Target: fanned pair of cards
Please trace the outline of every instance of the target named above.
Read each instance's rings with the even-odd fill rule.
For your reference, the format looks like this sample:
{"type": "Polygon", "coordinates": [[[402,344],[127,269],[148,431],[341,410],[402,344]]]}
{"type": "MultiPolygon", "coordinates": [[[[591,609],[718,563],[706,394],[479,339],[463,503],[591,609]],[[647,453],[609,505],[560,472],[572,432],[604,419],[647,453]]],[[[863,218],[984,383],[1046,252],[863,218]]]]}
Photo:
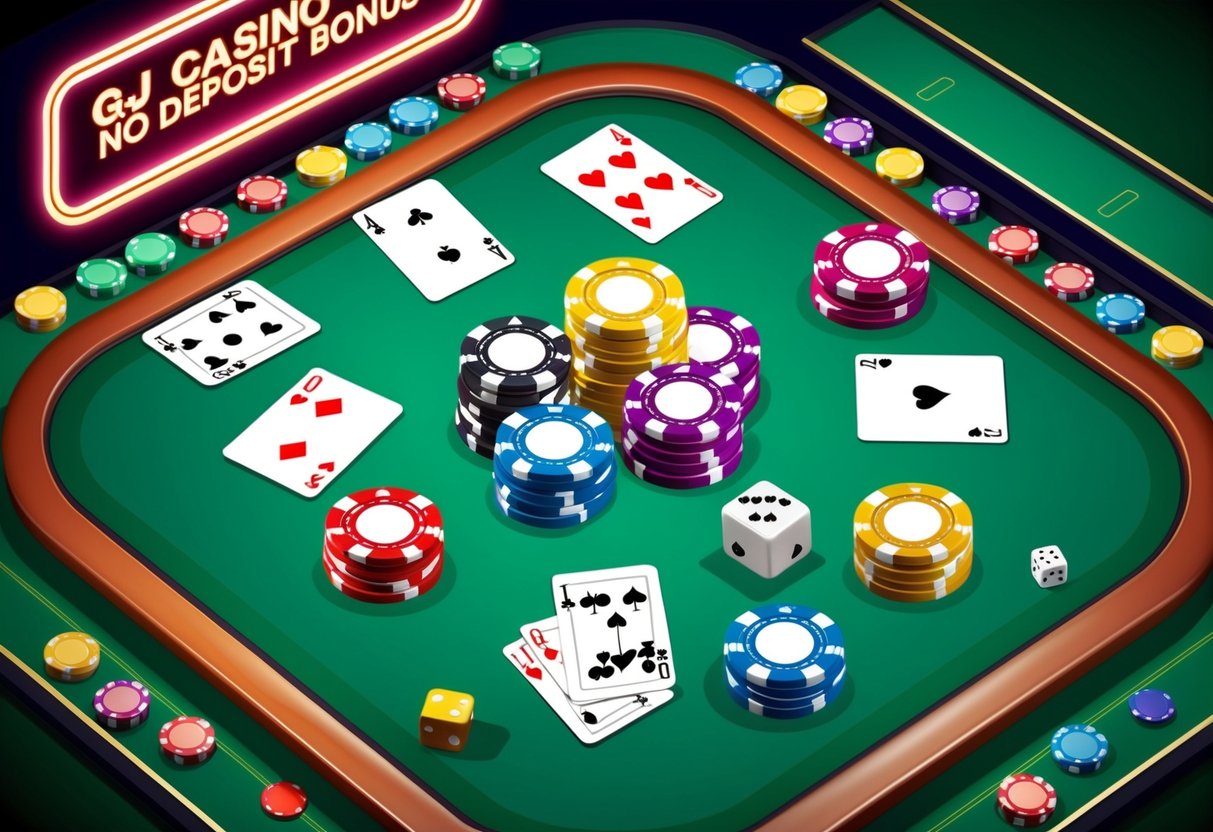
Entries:
{"type": "Polygon", "coordinates": [[[556,615],[520,626],[521,638],[503,647],[503,654],[583,744],[592,745],[621,730],[672,699],[675,680],[674,659],[657,570],[648,564],[599,570],[558,574],[551,581],[556,615]]]}

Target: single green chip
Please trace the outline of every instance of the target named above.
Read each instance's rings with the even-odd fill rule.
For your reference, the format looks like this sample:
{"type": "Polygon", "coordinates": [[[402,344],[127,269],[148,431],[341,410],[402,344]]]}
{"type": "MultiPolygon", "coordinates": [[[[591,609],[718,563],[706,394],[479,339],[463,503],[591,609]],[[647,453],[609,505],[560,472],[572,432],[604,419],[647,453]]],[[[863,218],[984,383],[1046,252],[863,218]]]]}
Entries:
{"type": "Polygon", "coordinates": [[[541,58],[541,52],[537,47],[525,42],[511,42],[498,47],[493,51],[492,60],[494,71],[499,75],[511,80],[516,80],[523,77],[533,77],[538,74],[541,58]]]}
{"type": "Polygon", "coordinates": [[[76,272],[77,285],[80,291],[92,297],[117,296],[125,286],[128,273],[126,266],[120,261],[113,259],[91,259],[81,263],[76,272]]]}
{"type": "Polygon", "coordinates": [[[134,236],[127,244],[124,254],[127,265],[140,276],[166,272],[175,256],[177,244],[169,237],[160,233],[145,233],[134,236]]]}

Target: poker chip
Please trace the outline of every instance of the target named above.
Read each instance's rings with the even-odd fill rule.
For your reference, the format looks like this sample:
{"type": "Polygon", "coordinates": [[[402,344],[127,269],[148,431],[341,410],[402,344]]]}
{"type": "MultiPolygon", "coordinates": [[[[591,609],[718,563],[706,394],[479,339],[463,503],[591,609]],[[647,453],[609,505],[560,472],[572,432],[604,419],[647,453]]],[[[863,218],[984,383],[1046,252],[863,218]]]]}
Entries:
{"type": "Polygon", "coordinates": [[[973,535],[973,519],[970,509],[961,498],[945,488],[928,484],[911,482],[888,485],[869,494],[857,507],[854,517],[854,539],[856,551],[877,562],[899,567],[930,567],[950,561],[970,546],[973,535]]]}
{"type": "Polygon", "coordinates": [[[284,207],[287,201],[288,189],[286,182],[276,177],[267,175],[255,175],[244,179],[238,184],[236,194],[237,205],[249,213],[267,213],[277,211],[284,207]]]}
{"type": "Polygon", "coordinates": [[[1094,272],[1088,267],[1079,263],[1060,262],[1046,268],[1043,279],[1045,287],[1059,299],[1069,302],[1075,302],[1089,299],[1094,294],[1095,280],[1094,272]]]}
{"type": "Polygon", "coordinates": [[[78,290],[83,294],[93,298],[112,297],[119,295],[125,287],[128,275],[126,264],[115,259],[90,259],[82,262],[77,268],[75,277],[78,290]]]}
{"type": "Polygon", "coordinates": [[[471,330],[464,339],[460,359],[461,374],[470,389],[481,389],[498,394],[528,395],[552,389],[568,374],[571,345],[564,332],[545,321],[525,316],[492,319],[471,330]]]}
{"type": "Polygon", "coordinates": [[[86,633],[77,631],[70,631],[56,635],[48,641],[44,648],[44,667],[48,676],[60,681],[81,681],[89,678],[98,670],[101,654],[100,646],[93,637],[86,633]]]}
{"type": "Polygon", "coordinates": [[[326,564],[324,566],[325,573],[331,584],[342,594],[356,601],[370,603],[396,603],[412,600],[426,594],[437,585],[441,577],[445,557],[441,553],[430,566],[428,574],[423,578],[419,578],[417,583],[401,588],[382,582],[369,582],[357,579],[326,564]]]}
{"type": "Polygon", "coordinates": [[[988,249],[1009,263],[1021,265],[1032,261],[1039,249],[1039,237],[1036,231],[1025,226],[1015,225],[1004,225],[993,229],[988,238],[988,249]]]}
{"type": "Polygon", "coordinates": [[[873,125],[866,119],[855,117],[842,117],[829,122],[824,126],[823,139],[829,144],[839,149],[848,156],[859,156],[869,153],[874,145],[875,135],[873,125]]]}
{"type": "Polygon", "coordinates": [[[1112,293],[1100,297],[1096,305],[1096,318],[1100,326],[1115,334],[1128,334],[1136,332],[1143,328],[1146,317],[1146,305],[1139,297],[1125,293],[1112,293]]]}
{"type": "Polygon", "coordinates": [[[760,361],[761,345],[758,331],[746,318],[718,307],[699,306],[688,309],[688,354],[690,361],[709,366],[733,379],[750,377],[757,369],[760,361]]]}
{"type": "Polygon", "coordinates": [[[747,611],[736,618],[726,629],[724,639],[724,665],[734,679],[765,691],[799,691],[805,696],[831,688],[845,670],[845,650],[841,628],[826,613],[798,604],[770,604],[747,611]]]}
{"type": "Polygon", "coordinates": [[[183,212],[178,221],[178,232],[183,241],[193,248],[209,248],[219,246],[226,238],[229,231],[229,218],[222,210],[208,207],[202,207],[183,212]]]}
{"type": "Polygon", "coordinates": [[[284,781],[267,784],[261,794],[261,806],[266,815],[276,819],[287,820],[297,818],[306,811],[308,804],[308,796],[302,787],[296,784],[284,781]]]}
{"type": "Polygon", "coordinates": [[[668,444],[711,442],[734,428],[741,420],[742,389],[726,375],[709,366],[695,363],[668,364],[640,375],[628,386],[624,401],[623,422],[640,435],[668,444]]]}
{"type": "Polygon", "coordinates": [[[346,131],[343,143],[346,152],[361,161],[370,161],[383,157],[392,147],[392,131],[388,126],[373,122],[352,124],[346,131]]]}
{"type": "Polygon", "coordinates": [[[381,487],[358,491],[341,498],[330,508],[325,521],[325,535],[328,546],[357,562],[376,566],[393,567],[420,560],[442,544],[444,534],[442,516],[437,506],[427,498],[407,489],[396,487],[381,487]]]}
{"type": "Polygon", "coordinates": [[[809,85],[800,84],[786,87],[779,92],[775,100],[776,109],[804,125],[816,124],[823,118],[828,102],[828,98],[825,92],[819,88],[809,85]]]}
{"type": "Polygon", "coordinates": [[[777,64],[762,62],[751,62],[741,67],[735,72],[734,81],[736,85],[748,91],[764,97],[768,97],[776,92],[782,85],[784,77],[782,69],[777,64]]]}
{"type": "Polygon", "coordinates": [[[391,593],[404,593],[411,589],[420,589],[439,567],[444,553],[442,547],[436,547],[431,554],[416,562],[389,568],[381,566],[370,566],[354,560],[347,555],[336,550],[326,543],[322,550],[322,562],[327,571],[340,573],[341,577],[361,588],[370,591],[381,591],[391,593]]]}
{"type": "Polygon", "coordinates": [[[967,187],[958,185],[944,186],[932,194],[932,208],[936,214],[946,219],[950,223],[956,225],[972,223],[978,219],[980,207],[980,196],[977,191],[967,187]]]}
{"type": "Polygon", "coordinates": [[[584,408],[572,405],[537,405],[520,410],[503,421],[497,435],[495,449],[495,462],[515,480],[560,486],[590,479],[613,461],[614,447],[611,427],[601,416],[584,408]]]}
{"type": "Polygon", "coordinates": [[[542,57],[541,50],[528,42],[517,41],[498,46],[493,52],[491,58],[493,70],[498,76],[511,80],[533,77],[538,75],[542,57]]]}
{"type": "Polygon", "coordinates": [[[713,447],[710,451],[687,454],[674,454],[667,450],[670,446],[659,445],[643,438],[636,437],[635,433],[629,429],[625,433],[633,439],[624,438],[622,448],[627,457],[637,464],[676,476],[686,476],[701,475],[724,465],[738,455],[742,448],[743,433],[739,431],[733,439],[713,447]]]}
{"type": "Polygon", "coordinates": [[[609,489],[586,503],[552,510],[508,500],[499,493],[495,494],[497,504],[505,516],[531,526],[554,529],[575,527],[583,524],[606,508],[614,495],[614,489],[609,489]]]}
{"type": "Polygon", "coordinates": [[[898,591],[911,591],[935,593],[937,598],[941,588],[947,588],[953,577],[961,573],[968,574],[971,567],[972,545],[971,538],[968,545],[944,561],[928,566],[913,567],[886,564],[868,556],[863,549],[855,549],[853,553],[853,563],[862,582],[871,589],[873,583],[879,588],[888,588],[898,591]]]}
{"type": "Polygon", "coordinates": [[[818,313],[829,320],[857,329],[880,329],[890,327],[911,319],[923,309],[927,299],[926,284],[909,295],[895,300],[882,307],[844,301],[828,295],[819,278],[813,277],[810,284],[811,299],[818,313]]]}
{"type": "Polygon", "coordinates": [[[45,286],[34,286],[19,293],[14,300],[15,317],[20,327],[31,332],[42,332],[55,330],[67,320],[67,300],[63,293],[55,287],[45,286]]]}
{"type": "Polygon", "coordinates": [[[151,694],[144,685],[136,681],[128,680],[115,680],[107,683],[95,693],[93,701],[94,715],[98,722],[110,729],[123,730],[134,728],[146,721],[151,705],[151,694]]]}
{"type": "Polygon", "coordinates": [[[735,473],[742,460],[742,449],[738,450],[734,455],[718,464],[714,463],[704,464],[701,471],[688,472],[666,464],[653,465],[637,460],[631,451],[626,449],[621,453],[625,467],[640,480],[668,489],[686,490],[704,487],[718,483],[735,473]]]}
{"type": "Polygon", "coordinates": [[[891,147],[880,152],[875,161],[875,172],[884,180],[900,187],[912,187],[921,183],[925,172],[925,163],[923,157],[916,151],[903,147],[891,147]]]}
{"type": "Polygon", "coordinates": [[[431,100],[423,97],[409,96],[394,101],[388,108],[388,118],[393,129],[405,135],[422,135],[430,132],[437,124],[440,118],[440,110],[438,104],[431,100]]]}
{"type": "Polygon", "coordinates": [[[328,187],[342,180],[347,173],[347,157],[341,149],[329,146],[320,145],[303,150],[296,156],[295,169],[300,182],[310,187],[317,188],[328,187]]]}
{"type": "Polygon", "coordinates": [[[190,766],[199,765],[210,759],[216,746],[216,736],[212,725],[204,718],[186,715],[178,717],[162,726],[159,732],[159,741],[162,752],[177,765],[190,766]]]}
{"type": "Polygon", "coordinates": [[[836,699],[840,690],[844,674],[840,674],[836,685],[817,692],[810,696],[787,700],[774,698],[762,695],[749,685],[740,682],[730,673],[726,665],[724,672],[726,684],[730,696],[740,707],[752,713],[769,718],[780,719],[797,719],[817,712],[823,709],[836,699]]]}
{"type": "Polygon", "coordinates": [[[1000,813],[1007,822],[1017,826],[1040,826],[1048,821],[1056,808],[1057,798],[1054,788],[1043,778],[1026,773],[1021,773],[1007,776],[999,785],[996,795],[996,804],[1000,813]]]}
{"type": "Polygon", "coordinates": [[[1181,325],[1172,325],[1159,328],[1152,337],[1151,346],[1152,356],[1158,361],[1176,369],[1186,369],[1198,363],[1203,352],[1204,341],[1199,332],[1189,327],[1181,325]]]}
{"type": "Polygon", "coordinates": [[[1108,754],[1110,745],[1106,737],[1093,726],[1088,724],[1064,725],[1056,731],[1050,742],[1051,753],[1054,760],[1062,770],[1072,774],[1086,774],[1099,770],[1108,754]]]}
{"type": "Polygon", "coordinates": [[[451,110],[462,111],[470,110],[482,102],[486,94],[486,85],[484,79],[477,75],[469,73],[454,73],[439,80],[436,87],[437,95],[441,104],[451,110]]]}
{"type": "Polygon", "coordinates": [[[826,235],[817,245],[814,255],[813,273],[827,294],[839,301],[883,305],[911,295],[925,286],[929,279],[930,253],[926,246],[908,231],[886,223],[859,223],[842,227],[826,235]]]}
{"type": "Polygon", "coordinates": [[[128,269],[140,277],[155,276],[167,272],[175,258],[176,250],[176,243],[165,234],[152,232],[137,235],[129,240],[124,251],[124,258],[128,269]]]}
{"type": "Polygon", "coordinates": [[[1158,724],[1168,722],[1175,717],[1176,711],[1172,697],[1162,690],[1146,688],[1137,691],[1129,696],[1127,703],[1129,709],[1134,718],[1143,723],[1150,724],[1158,724]]]}

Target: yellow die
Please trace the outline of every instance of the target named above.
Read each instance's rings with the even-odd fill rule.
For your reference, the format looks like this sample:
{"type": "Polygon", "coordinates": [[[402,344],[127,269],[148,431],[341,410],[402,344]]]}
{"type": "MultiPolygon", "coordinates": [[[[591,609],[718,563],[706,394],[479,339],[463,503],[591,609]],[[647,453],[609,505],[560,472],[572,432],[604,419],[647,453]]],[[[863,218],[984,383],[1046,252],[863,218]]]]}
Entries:
{"type": "Polygon", "coordinates": [[[437,688],[429,691],[420,716],[419,734],[422,745],[433,748],[451,751],[461,751],[466,743],[473,717],[475,699],[471,694],[445,689],[437,688]]]}

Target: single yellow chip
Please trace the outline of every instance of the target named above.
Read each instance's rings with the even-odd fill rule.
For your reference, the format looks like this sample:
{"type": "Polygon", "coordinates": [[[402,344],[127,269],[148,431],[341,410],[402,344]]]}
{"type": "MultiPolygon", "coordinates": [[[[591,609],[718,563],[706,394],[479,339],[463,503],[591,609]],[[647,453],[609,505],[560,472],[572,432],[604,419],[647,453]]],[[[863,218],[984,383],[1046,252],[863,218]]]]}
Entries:
{"type": "Polygon", "coordinates": [[[56,678],[84,678],[92,673],[98,665],[100,657],[100,646],[89,634],[76,631],[70,631],[57,635],[49,640],[44,648],[44,659],[47,671],[56,678]]]}
{"type": "Polygon", "coordinates": [[[828,98],[825,92],[819,88],[808,85],[793,85],[782,89],[776,98],[775,105],[778,110],[803,124],[815,124],[823,118],[828,102],[828,98]]]}
{"type": "Polygon", "coordinates": [[[48,286],[34,286],[18,294],[14,303],[14,307],[16,314],[30,321],[39,322],[49,322],[66,315],[67,307],[67,300],[64,294],[56,288],[48,286]]]}
{"type": "Polygon", "coordinates": [[[918,184],[922,181],[925,170],[925,163],[923,157],[917,152],[911,149],[903,147],[893,147],[882,151],[876,158],[875,167],[877,174],[885,180],[902,187],[910,187],[918,184]]]}
{"type": "Polygon", "coordinates": [[[331,184],[341,179],[345,174],[347,166],[347,159],[344,152],[338,148],[327,146],[316,146],[300,152],[296,158],[296,170],[302,180],[307,184],[321,183],[331,184]]]}
{"type": "Polygon", "coordinates": [[[1167,359],[1191,359],[1197,356],[1202,352],[1204,344],[1202,336],[1194,329],[1180,325],[1173,325],[1160,328],[1154,335],[1152,339],[1152,349],[1156,356],[1167,359]]]}

